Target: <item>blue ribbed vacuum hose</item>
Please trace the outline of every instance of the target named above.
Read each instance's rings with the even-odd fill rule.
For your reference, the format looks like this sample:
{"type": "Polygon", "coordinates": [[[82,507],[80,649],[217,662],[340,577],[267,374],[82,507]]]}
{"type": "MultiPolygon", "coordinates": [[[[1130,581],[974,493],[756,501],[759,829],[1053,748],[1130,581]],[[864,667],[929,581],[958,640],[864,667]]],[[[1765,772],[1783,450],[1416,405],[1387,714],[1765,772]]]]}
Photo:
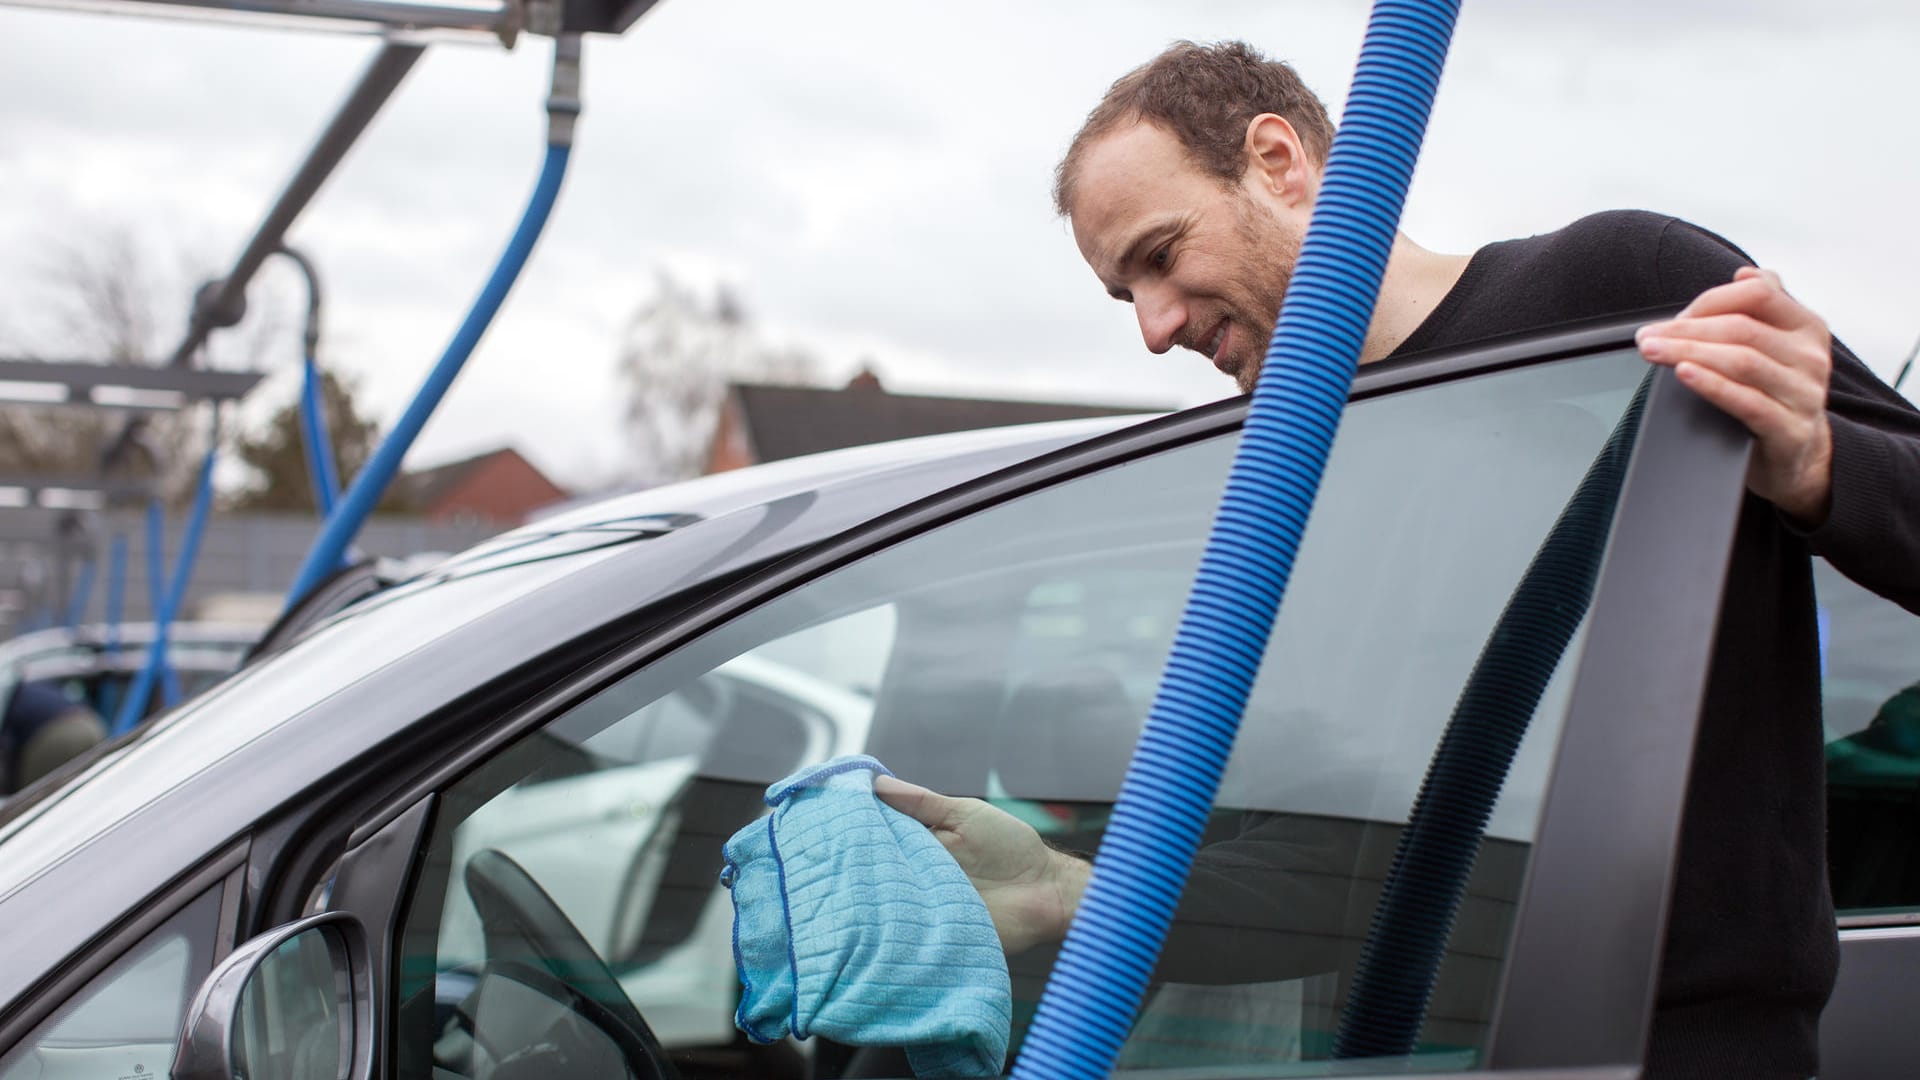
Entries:
{"type": "Polygon", "coordinates": [[[1334,1045],[1336,1059],[1413,1054],[1445,951],[1486,827],[1538,703],[1589,606],[1650,382],[1645,380],[1531,561],[1484,645],[1436,750],[1385,880],[1334,1045]]]}
{"type": "Polygon", "coordinates": [[[352,482],[309,551],[290,590],[286,606],[288,610],[341,567],[351,543],[397,473],[405,455],[477,345],[527,262],[557,199],[570,155],[575,120],[579,113],[580,35],[568,34],[557,38],[552,91],[547,103],[549,118],[548,146],[535,190],[509,243],[469,313],[405,412],[352,482]]]}
{"type": "Polygon", "coordinates": [[[1281,600],[1351,385],[1458,13],[1458,0],[1377,0],[1321,189],[1241,436],[1228,481],[1159,689],[1099,849],[1092,876],[1015,1067],[1016,1078],[1105,1077],[1111,1072],[1140,1002],[1186,880],[1281,600]]]}

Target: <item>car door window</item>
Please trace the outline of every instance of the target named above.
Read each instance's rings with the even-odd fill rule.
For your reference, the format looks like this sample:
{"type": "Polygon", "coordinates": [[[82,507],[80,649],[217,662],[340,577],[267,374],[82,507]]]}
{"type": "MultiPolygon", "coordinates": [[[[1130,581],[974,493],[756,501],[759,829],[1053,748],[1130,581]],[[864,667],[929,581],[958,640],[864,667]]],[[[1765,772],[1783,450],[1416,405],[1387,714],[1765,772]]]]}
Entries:
{"type": "Polygon", "coordinates": [[[84,1080],[95,1077],[145,1077],[167,1074],[191,994],[211,970],[221,903],[221,890],[217,887],[194,899],[105,968],[0,1060],[0,1080],[84,1080]]]}
{"type": "Polygon", "coordinates": [[[1828,787],[1829,868],[1835,906],[1841,916],[1916,916],[1920,911],[1920,686],[1920,618],[1858,586],[1822,560],[1814,560],[1828,787]]]}
{"type": "MultiPolygon", "coordinates": [[[[908,1075],[896,1048],[810,1042],[755,1046],[736,1030],[730,899],[718,882],[720,844],[764,811],[763,789],[800,766],[852,751],[874,754],[899,776],[951,794],[991,799],[1067,850],[1096,849],[1179,619],[1234,446],[1223,435],[1058,483],[894,544],[782,594],[626,677],[490,759],[447,788],[402,930],[402,1075],[476,1074],[457,1049],[482,1039],[466,1001],[492,964],[524,961],[501,954],[493,922],[548,922],[546,938],[585,941],[595,954],[584,982],[618,986],[686,1076],[908,1075]],[[539,886],[539,915],[483,915],[504,868],[499,853],[539,886]]],[[[1646,366],[1629,351],[1487,374],[1354,403],[1344,423],[1181,913],[1120,1066],[1125,1074],[1255,1065],[1305,1069],[1325,1058],[1389,862],[1437,742],[1516,585],[1633,398],[1646,366]]],[[[1493,812],[1415,1057],[1424,1068],[1472,1068],[1483,1046],[1580,641],[1577,633],[1547,686],[1493,812]]],[[[1016,1053],[1057,951],[1042,946],[1011,958],[1016,1053]]],[[[555,945],[554,972],[580,959],[573,945],[555,945]]]]}

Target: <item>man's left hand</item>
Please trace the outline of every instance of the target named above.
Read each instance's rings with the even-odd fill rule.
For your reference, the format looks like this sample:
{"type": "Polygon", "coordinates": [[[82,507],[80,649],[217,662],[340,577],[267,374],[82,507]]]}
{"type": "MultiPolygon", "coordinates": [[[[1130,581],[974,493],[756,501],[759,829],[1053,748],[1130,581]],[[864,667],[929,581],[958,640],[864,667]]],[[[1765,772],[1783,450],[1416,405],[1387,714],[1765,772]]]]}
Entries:
{"type": "Polygon", "coordinates": [[[1673,320],[1644,327],[1636,335],[1641,353],[1652,362],[1673,367],[1682,383],[1750,428],[1756,441],[1746,485],[1803,526],[1813,528],[1824,522],[1830,505],[1832,474],[1832,434],[1826,410],[1832,364],[1830,332],[1822,319],[1786,293],[1776,273],[1744,266],[1730,283],[1705,291],[1673,320]]]}

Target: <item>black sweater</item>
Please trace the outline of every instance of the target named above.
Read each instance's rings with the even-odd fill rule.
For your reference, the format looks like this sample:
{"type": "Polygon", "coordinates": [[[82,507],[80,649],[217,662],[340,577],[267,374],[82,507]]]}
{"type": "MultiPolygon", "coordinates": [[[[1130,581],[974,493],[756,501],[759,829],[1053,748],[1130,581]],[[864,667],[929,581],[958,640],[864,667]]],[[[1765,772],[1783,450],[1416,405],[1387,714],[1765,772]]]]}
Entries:
{"type": "MultiPolygon", "coordinates": [[[[1679,862],[1648,1061],[1650,1077],[1809,1076],[1817,1072],[1817,1023],[1836,976],[1838,948],[1826,874],[1823,734],[1810,550],[1862,585],[1920,614],[1920,415],[1835,341],[1829,409],[1834,445],[1831,513],[1822,527],[1807,533],[1751,494],[1740,515],[1685,809],[1679,862]]],[[[1748,258],[1733,245],[1686,222],[1641,212],[1612,212],[1587,217],[1556,233],[1489,245],[1474,255],[1462,278],[1396,354],[1449,346],[1588,317],[1689,302],[1708,288],[1728,282],[1748,258]]]]}

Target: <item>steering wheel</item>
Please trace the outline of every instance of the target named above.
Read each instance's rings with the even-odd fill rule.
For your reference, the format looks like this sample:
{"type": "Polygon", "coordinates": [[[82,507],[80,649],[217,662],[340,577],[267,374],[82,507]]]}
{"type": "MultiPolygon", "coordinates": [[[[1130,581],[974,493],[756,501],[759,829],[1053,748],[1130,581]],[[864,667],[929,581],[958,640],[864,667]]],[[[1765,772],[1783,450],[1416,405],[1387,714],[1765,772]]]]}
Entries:
{"type": "Polygon", "coordinates": [[[464,872],[465,883],[479,915],[489,965],[506,962],[542,969],[575,993],[597,1004],[645,1049],[659,1080],[675,1080],[676,1074],[652,1031],[625,993],[611,969],[552,898],[518,863],[502,852],[492,848],[480,850],[467,861],[464,872]]]}

